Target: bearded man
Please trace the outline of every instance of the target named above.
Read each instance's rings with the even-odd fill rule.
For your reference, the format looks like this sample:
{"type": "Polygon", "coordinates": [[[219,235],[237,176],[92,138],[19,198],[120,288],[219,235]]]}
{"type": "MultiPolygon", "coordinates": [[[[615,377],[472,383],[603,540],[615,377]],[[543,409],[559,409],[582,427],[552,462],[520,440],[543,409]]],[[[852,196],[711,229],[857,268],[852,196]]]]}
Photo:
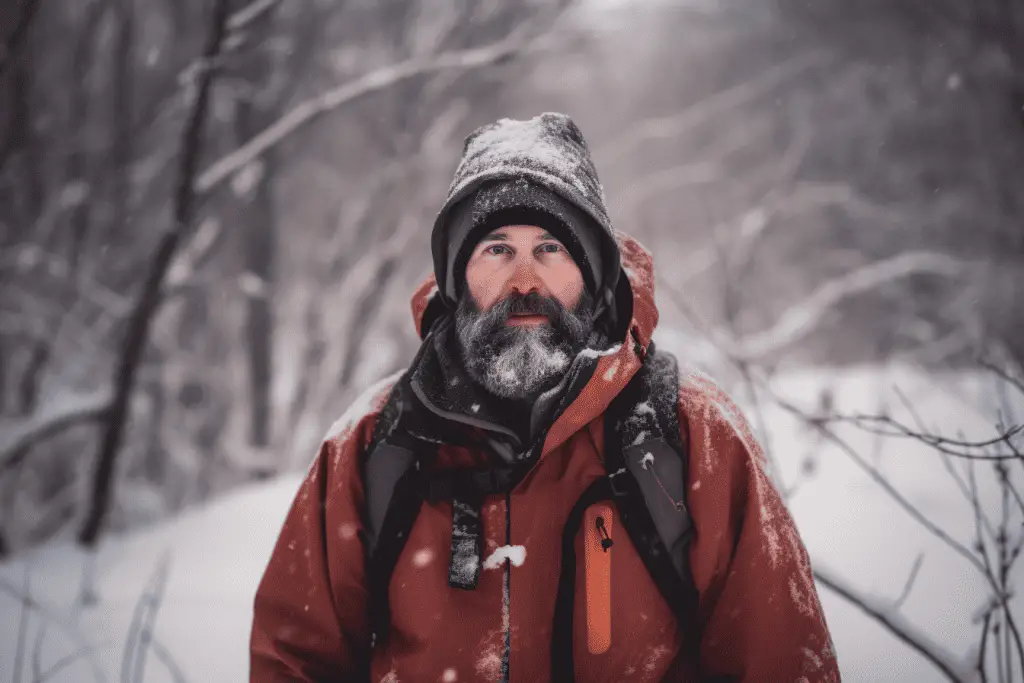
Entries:
{"type": "Polygon", "coordinates": [[[638,242],[611,227],[598,178],[582,134],[567,115],[548,113],[527,121],[502,120],[471,133],[432,235],[434,273],[413,295],[413,312],[422,345],[407,370],[371,389],[327,435],[291,507],[256,596],[251,645],[252,683],[384,683],[485,682],[545,683],[836,682],[840,674],[805,549],[776,489],[764,472],[764,456],[737,406],[704,374],[680,371],[673,356],[655,348],[652,337],[657,321],[651,256],[638,242]]]}

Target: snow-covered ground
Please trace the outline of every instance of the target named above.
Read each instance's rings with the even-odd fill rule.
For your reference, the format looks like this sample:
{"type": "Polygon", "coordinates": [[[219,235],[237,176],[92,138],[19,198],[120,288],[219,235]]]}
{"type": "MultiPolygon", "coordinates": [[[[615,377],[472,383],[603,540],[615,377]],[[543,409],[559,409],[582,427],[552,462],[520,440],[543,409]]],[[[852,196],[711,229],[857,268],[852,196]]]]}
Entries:
{"type": "MultiPolygon", "coordinates": [[[[254,591],[301,475],[294,475],[239,491],[163,524],[104,541],[93,569],[98,602],[75,616],[72,611],[85,565],[84,557],[71,546],[47,546],[0,567],[0,683],[12,681],[22,606],[2,589],[28,590],[46,608],[46,620],[30,612],[21,682],[33,681],[33,648],[43,622],[49,623],[37,666],[43,672],[84,647],[93,649],[93,658],[84,657],[46,680],[58,683],[122,680],[121,670],[134,614],[166,552],[172,561],[155,624],[155,638],[191,683],[241,683],[248,680],[248,640],[254,591]]],[[[903,615],[952,652],[965,655],[976,641],[978,627],[971,619],[987,594],[984,583],[972,566],[915,522],[842,452],[818,441],[811,431],[777,409],[766,413],[770,446],[780,464],[782,481],[792,483],[808,453],[819,456],[815,475],[795,492],[789,504],[813,559],[864,591],[895,600],[920,553],[925,556],[912,591],[903,604],[903,615]]],[[[821,387],[832,386],[838,412],[877,412],[882,401],[900,415],[893,387],[897,385],[929,427],[953,437],[961,430],[967,438],[991,436],[996,397],[989,384],[967,374],[931,377],[907,368],[790,372],[779,379],[776,391],[809,409],[816,405],[821,387]]],[[[876,455],[874,437],[851,429],[842,430],[856,448],[879,467],[922,513],[967,546],[973,540],[974,526],[970,508],[936,454],[913,441],[890,439],[876,455]]],[[[820,588],[846,683],[925,682],[945,680],[932,666],[839,597],[820,588]]],[[[151,647],[143,680],[149,683],[176,682],[172,668],[155,657],[151,647]]],[[[989,466],[978,472],[982,503],[996,514],[1000,508],[989,466]]],[[[1011,397],[1018,422],[1024,418],[1024,399],[1011,397]]],[[[1020,570],[1017,585],[1024,586],[1020,570]]],[[[1024,610],[1018,597],[1018,615],[1024,610]]]]}

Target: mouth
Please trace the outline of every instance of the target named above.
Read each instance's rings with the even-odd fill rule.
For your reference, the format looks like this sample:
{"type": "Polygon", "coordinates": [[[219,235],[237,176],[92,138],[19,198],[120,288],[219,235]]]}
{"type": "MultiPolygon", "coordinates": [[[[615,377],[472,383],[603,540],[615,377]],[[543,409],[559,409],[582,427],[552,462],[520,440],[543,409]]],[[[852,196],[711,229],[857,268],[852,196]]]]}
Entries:
{"type": "Polygon", "coordinates": [[[509,316],[507,323],[510,325],[536,325],[549,322],[547,316],[536,314],[513,314],[509,316]]]}

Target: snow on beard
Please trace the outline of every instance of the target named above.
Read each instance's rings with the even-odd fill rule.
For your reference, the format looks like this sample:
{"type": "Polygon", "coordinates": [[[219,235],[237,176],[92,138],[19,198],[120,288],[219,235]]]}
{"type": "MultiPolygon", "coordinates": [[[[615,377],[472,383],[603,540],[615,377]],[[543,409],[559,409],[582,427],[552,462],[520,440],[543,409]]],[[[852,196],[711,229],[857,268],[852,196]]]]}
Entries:
{"type": "Polygon", "coordinates": [[[574,310],[567,310],[556,298],[544,297],[535,292],[524,294],[513,293],[482,313],[472,296],[467,293],[461,298],[456,314],[456,330],[466,369],[470,376],[494,395],[511,399],[525,399],[535,397],[558,382],[578,352],[583,349],[593,327],[593,299],[585,290],[574,310]],[[532,326],[507,325],[508,318],[515,313],[545,315],[548,323],[532,326]]]}

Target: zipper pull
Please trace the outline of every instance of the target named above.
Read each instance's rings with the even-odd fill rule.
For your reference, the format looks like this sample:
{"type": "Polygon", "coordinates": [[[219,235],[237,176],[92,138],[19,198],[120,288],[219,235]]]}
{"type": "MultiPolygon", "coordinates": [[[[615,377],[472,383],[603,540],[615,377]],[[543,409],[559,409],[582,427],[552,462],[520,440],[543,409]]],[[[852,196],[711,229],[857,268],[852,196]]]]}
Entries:
{"type": "Polygon", "coordinates": [[[602,517],[597,517],[596,522],[596,526],[601,537],[601,546],[604,552],[606,552],[612,547],[614,543],[609,534],[605,525],[604,518],[602,517]]]}

